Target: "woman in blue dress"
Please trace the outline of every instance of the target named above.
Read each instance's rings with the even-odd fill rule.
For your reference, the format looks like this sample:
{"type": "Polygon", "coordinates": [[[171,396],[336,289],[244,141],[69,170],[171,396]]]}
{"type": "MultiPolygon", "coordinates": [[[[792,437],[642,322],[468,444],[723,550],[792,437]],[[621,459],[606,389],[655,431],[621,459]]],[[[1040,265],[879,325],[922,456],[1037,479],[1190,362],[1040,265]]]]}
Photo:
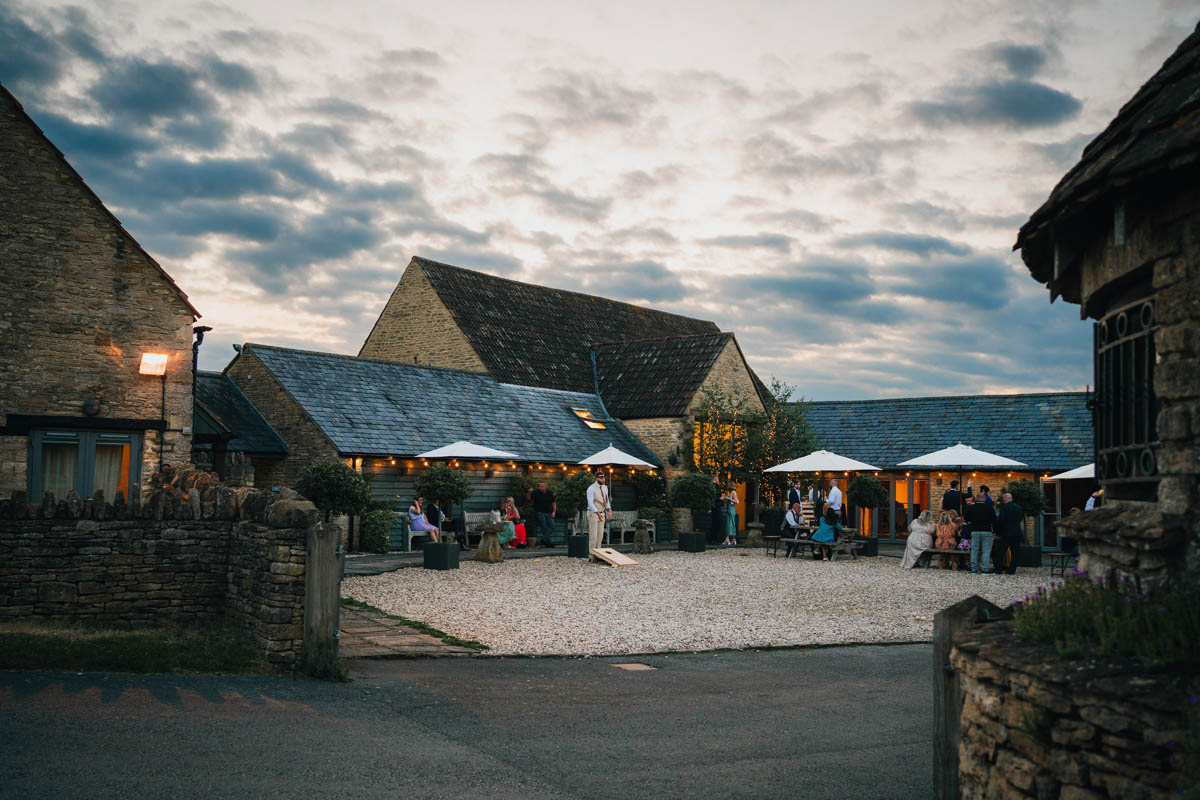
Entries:
{"type": "Polygon", "coordinates": [[[415,533],[420,533],[424,534],[434,542],[440,541],[440,532],[438,528],[430,524],[425,515],[422,505],[424,497],[416,496],[408,511],[410,529],[415,533]]]}
{"type": "Polygon", "coordinates": [[[726,537],[724,543],[725,546],[737,546],[737,520],[736,507],[739,499],[735,485],[731,483],[724,494],[724,498],[726,502],[726,537]]]}
{"type": "Polygon", "coordinates": [[[817,530],[812,537],[813,542],[821,543],[820,547],[822,555],[822,560],[828,561],[830,559],[831,549],[828,545],[835,541],[838,533],[845,529],[839,524],[837,512],[829,507],[821,519],[817,530]]]}

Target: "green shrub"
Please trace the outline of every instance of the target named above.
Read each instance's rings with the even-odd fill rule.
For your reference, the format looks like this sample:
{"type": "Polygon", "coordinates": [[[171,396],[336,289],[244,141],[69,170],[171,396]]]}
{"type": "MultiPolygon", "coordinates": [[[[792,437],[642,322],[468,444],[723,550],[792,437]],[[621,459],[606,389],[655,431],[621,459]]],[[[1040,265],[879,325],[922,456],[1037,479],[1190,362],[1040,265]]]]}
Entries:
{"type": "Polygon", "coordinates": [[[658,516],[667,513],[667,509],[653,506],[647,507],[639,507],[637,510],[638,519],[643,519],[656,520],[658,516]]]}
{"type": "Polygon", "coordinates": [[[390,534],[395,518],[395,513],[388,509],[374,509],[363,516],[361,523],[361,547],[365,552],[376,553],[387,553],[390,548],[390,534]]]}
{"type": "Polygon", "coordinates": [[[1021,507],[1026,517],[1033,518],[1042,513],[1046,506],[1045,492],[1033,481],[1024,479],[1010,483],[1001,489],[1001,493],[1011,493],[1014,501],[1021,507]]]}
{"type": "Polygon", "coordinates": [[[437,500],[444,501],[452,505],[461,504],[473,494],[474,488],[465,471],[452,468],[445,464],[434,464],[423,471],[416,478],[414,485],[416,494],[424,497],[427,503],[437,500]]]}
{"type": "Polygon", "coordinates": [[[306,468],[299,477],[295,489],[324,513],[325,521],[333,514],[359,514],[368,506],[371,500],[369,487],[361,475],[341,461],[330,460],[315,463],[306,468]]]}
{"type": "Polygon", "coordinates": [[[637,506],[649,508],[665,509],[668,505],[665,478],[656,472],[636,471],[625,480],[635,489],[637,506]]]}
{"type": "Polygon", "coordinates": [[[571,519],[586,506],[586,490],[594,481],[594,476],[585,470],[580,470],[552,487],[556,500],[557,515],[564,519],[571,519]]]}
{"type": "Polygon", "coordinates": [[[718,497],[718,491],[710,476],[700,473],[689,473],[676,479],[671,487],[670,500],[673,507],[690,509],[694,511],[711,509],[718,497]]]}
{"type": "Polygon", "coordinates": [[[1200,592],[1184,586],[1141,592],[1133,579],[1121,579],[1111,575],[1092,581],[1083,573],[1075,573],[1060,583],[1053,581],[1015,604],[1015,629],[1024,637],[1053,643],[1063,658],[1112,655],[1137,657],[1151,667],[1200,663],[1200,592]]]}
{"type": "Polygon", "coordinates": [[[872,509],[886,507],[888,503],[888,493],[879,480],[871,476],[859,474],[855,476],[849,485],[846,492],[848,500],[854,505],[860,508],[872,509]]]}

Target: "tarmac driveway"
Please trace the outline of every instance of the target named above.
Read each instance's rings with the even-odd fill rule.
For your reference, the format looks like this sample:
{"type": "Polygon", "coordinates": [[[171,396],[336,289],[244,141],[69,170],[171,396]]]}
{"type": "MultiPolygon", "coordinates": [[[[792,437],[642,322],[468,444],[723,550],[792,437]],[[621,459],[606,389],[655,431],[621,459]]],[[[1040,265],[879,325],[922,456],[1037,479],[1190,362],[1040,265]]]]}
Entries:
{"type": "Polygon", "coordinates": [[[511,798],[909,798],[930,796],[932,783],[931,650],[929,644],[589,659],[462,658],[356,662],[353,684],[334,684],[285,677],[77,675],[72,673],[0,673],[0,759],[4,766],[0,796],[30,798],[184,797],[511,798]],[[622,670],[614,663],[649,664],[654,670],[622,670]]]}

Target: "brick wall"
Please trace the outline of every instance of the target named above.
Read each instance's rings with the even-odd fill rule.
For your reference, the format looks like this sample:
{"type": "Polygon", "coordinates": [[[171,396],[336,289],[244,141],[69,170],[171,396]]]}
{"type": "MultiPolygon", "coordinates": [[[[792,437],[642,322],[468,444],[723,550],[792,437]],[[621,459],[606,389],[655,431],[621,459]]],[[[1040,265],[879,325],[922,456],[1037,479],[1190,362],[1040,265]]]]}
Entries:
{"type": "Polygon", "coordinates": [[[483,373],[488,371],[418,265],[410,263],[361,349],[358,356],[403,362],[414,362],[483,373]]]}
{"type": "Polygon", "coordinates": [[[1190,676],[1181,671],[1149,671],[1133,659],[1090,659],[1064,663],[1049,645],[1031,644],[1018,640],[1009,621],[979,625],[957,635],[950,665],[961,674],[963,697],[959,751],[959,778],[962,798],[1040,798],[1083,799],[1179,796],[1185,785],[1184,763],[1189,720],[1190,676]]]}
{"type": "Polygon", "coordinates": [[[284,459],[272,460],[260,459],[254,461],[254,485],[260,487],[293,486],[300,473],[308,466],[319,461],[339,458],[337,449],[311,418],[270,372],[253,351],[253,346],[247,345],[227,369],[226,373],[288,446],[288,454],[284,459]]]}
{"type": "Polygon", "coordinates": [[[266,662],[282,666],[294,663],[302,647],[307,530],[320,518],[312,503],[250,489],[236,490],[207,481],[184,492],[174,486],[151,493],[144,504],[85,503],[77,498],[29,507],[20,491],[0,506],[0,618],[38,617],[126,625],[168,621],[183,622],[225,616],[247,631],[266,662]]]}
{"type": "MultiPolygon", "coordinates": [[[[40,135],[6,93],[0,92],[0,298],[0,426],[9,414],[82,417],[85,401],[100,401],[99,418],[160,419],[161,378],[137,374],[142,352],[165,352],[169,357],[166,390],[168,433],[164,457],[167,463],[185,463],[190,455],[192,311],[144,253],[116,223],[40,135]]],[[[0,492],[26,488],[23,471],[0,468],[0,492]]],[[[145,450],[158,452],[158,433],[145,435],[145,450]]],[[[157,464],[157,459],[143,458],[144,478],[157,464]]],[[[0,459],[7,464],[14,446],[7,442],[0,459]]]]}

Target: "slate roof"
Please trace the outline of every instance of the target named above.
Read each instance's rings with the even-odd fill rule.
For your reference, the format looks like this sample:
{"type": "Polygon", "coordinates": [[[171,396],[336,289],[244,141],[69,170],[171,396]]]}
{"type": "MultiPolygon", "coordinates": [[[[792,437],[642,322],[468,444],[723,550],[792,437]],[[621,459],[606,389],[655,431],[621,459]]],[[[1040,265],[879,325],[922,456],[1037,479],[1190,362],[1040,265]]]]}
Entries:
{"type": "Polygon", "coordinates": [[[1026,463],[1034,471],[1064,471],[1093,461],[1093,427],[1086,392],[905,398],[858,401],[829,401],[808,403],[810,422],[819,445],[838,454],[893,469],[898,463],[961,442],[975,448],[1026,463]]]}
{"type": "Polygon", "coordinates": [[[617,421],[603,419],[597,395],[503,383],[485,375],[443,368],[250,344],[244,345],[241,358],[253,352],[304,409],[343,455],[384,455],[411,456],[460,440],[517,453],[531,461],[578,461],[610,445],[657,465],[661,462],[617,421]],[[605,430],[589,429],[570,409],[584,407],[608,426],[605,430]]]}
{"type": "Polygon", "coordinates": [[[257,455],[286,456],[288,448],[286,444],[230,379],[222,373],[203,371],[197,371],[195,383],[195,400],[199,409],[210,416],[220,426],[235,435],[227,444],[227,450],[257,455]]]}
{"type": "Polygon", "coordinates": [[[501,382],[589,393],[595,392],[590,352],[593,345],[670,336],[711,335],[721,333],[715,323],[585,294],[519,282],[417,257],[410,264],[421,269],[491,375],[501,382]]]}
{"type": "Polygon", "coordinates": [[[732,334],[718,332],[691,336],[667,337],[598,345],[596,349],[600,396],[604,399],[608,412],[617,418],[666,417],[683,415],[698,389],[727,343],[733,338],[732,334]]]}
{"type": "Polygon", "coordinates": [[[82,177],[71,165],[60,150],[53,144],[42,130],[27,113],[20,102],[7,88],[0,84],[0,97],[5,97],[12,103],[16,110],[34,130],[43,141],[52,154],[57,157],[62,167],[81,188],[88,194],[116,228],[160,274],[175,294],[188,308],[196,319],[201,317],[200,312],[192,305],[187,296],[160,264],[144,249],[124,227],[117,217],[109,210],[82,177]]]}
{"type": "MultiPolygon", "coordinates": [[[[1121,110],[1104,131],[1085,148],[1081,159],[1062,179],[1045,202],[1021,228],[1016,245],[1035,278],[1045,283],[1053,279],[1054,251],[1050,229],[1065,218],[1082,212],[1110,198],[1114,192],[1132,184],[1162,179],[1171,174],[1175,180],[1188,180],[1178,171],[1200,167],[1200,27],[1199,23],[1195,30],[1121,110]]],[[[1070,266],[1060,263],[1060,271],[1070,266]]]]}

